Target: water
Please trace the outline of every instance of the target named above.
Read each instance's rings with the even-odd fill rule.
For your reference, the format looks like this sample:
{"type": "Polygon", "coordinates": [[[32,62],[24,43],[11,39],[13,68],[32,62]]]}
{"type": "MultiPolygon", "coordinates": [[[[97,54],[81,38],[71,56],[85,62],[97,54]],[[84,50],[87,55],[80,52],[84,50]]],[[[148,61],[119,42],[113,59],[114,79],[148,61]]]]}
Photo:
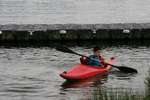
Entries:
{"type": "MultiPolygon", "coordinates": [[[[57,51],[52,47],[28,47],[24,48],[22,47],[16,48],[18,47],[11,47],[7,48],[3,47],[0,48],[0,97],[1,100],[91,100],[91,98],[98,89],[101,89],[102,92],[108,91],[114,91],[116,90],[121,92],[119,93],[125,92],[123,91],[131,92],[136,95],[145,95],[146,88],[145,83],[145,79],[148,75],[148,71],[150,64],[149,60],[150,50],[150,46],[135,46],[137,47],[127,45],[115,46],[106,45],[101,48],[101,52],[104,54],[107,59],[113,56],[117,57],[116,58],[116,65],[125,65],[134,68],[138,70],[138,74],[130,75],[121,73],[116,71],[112,71],[109,75],[104,77],[100,76],[94,79],[94,78],[86,80],[76,83],[66,83],[64,79],[62,79],[59,75],[62,71],[70,69],[75,64],[79,63],[79,56],[64,53],[57,51]]],[[[75,45],[69,47],[73,50],[82,54],[88,55],[92,53],[91,50],[92,45],[86,46],[79,46],[75,45]]]]}
{"type": "Polygon", "coordinates": [[[0,23],[3,24],[55,24],[57,23],[62,24],[71,23],[86,24],[105,23],[146,23],[150,22],[150,5],[149,7],[150,1],[148,0],[0,0],[0,23]]]}

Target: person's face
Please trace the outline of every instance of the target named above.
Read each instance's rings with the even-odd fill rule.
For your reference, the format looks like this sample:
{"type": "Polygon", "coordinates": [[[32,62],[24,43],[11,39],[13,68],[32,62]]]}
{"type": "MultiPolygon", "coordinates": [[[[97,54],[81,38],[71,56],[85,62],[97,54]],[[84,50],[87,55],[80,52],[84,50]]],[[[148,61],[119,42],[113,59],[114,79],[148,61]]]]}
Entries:
{"type": "Polygon", "coordinates": [[[100,50],[98,50],[93,53],[97,56],[101,55],[100,54],[100,50]]]}

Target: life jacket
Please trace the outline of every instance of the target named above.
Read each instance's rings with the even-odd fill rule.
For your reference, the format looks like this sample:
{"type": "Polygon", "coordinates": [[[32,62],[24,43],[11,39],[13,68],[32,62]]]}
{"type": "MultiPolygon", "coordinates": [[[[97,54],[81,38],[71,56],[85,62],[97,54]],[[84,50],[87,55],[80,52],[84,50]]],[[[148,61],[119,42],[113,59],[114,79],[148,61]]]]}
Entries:
{"type": "Polygon", "coordinates": [[[88,65],[93,66],[101,66],[102,65],[101,61],[101,57],[98,57],[94,55],[90,55],[92,56],[89,56],[88,61],[88,65]]]}
{"type": "MultiPolygon", "coordinates": [[[[104,58],[100,56],[99,57],[99,61],[95,63],[95,62],[91,60],[86,57],[82,56],[80,59],[81,64],[89,65],[94,66],[96,66],[105,65],[104,58]]],[[[92,56],[88,56],[92,58],[96,56],[94,55],[90,55],[92,56]]]]}

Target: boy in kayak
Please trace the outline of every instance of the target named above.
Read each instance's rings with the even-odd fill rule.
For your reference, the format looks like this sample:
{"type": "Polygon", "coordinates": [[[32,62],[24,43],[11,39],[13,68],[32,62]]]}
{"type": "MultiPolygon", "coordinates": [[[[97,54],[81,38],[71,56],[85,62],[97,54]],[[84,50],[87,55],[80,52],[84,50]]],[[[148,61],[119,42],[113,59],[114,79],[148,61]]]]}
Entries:
{"type": "Polygon", "coordinates": [[[92,66],[105,66],[106,65],[104,61],[104,59],[101,55],[100,52],[99,47],[94,47],[93,50],[93,55],[91,55],[87,58],[85,57],[81,57],[80,60],[82,64],[86,64],[92,66]]]}

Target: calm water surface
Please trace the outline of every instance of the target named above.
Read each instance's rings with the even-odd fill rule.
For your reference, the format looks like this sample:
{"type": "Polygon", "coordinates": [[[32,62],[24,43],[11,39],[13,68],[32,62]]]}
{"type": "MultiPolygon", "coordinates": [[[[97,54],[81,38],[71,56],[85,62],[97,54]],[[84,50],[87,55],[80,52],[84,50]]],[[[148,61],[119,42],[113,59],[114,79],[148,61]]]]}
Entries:
{"type": "Polygon", "coordinates": [[[52,24],[57,23],[61,24],[68,23],[92,24],[99,23],[139,23],[150,22],[150,1],[148,0],[0,0],[0,23],[3,24],[52,24]]]}
{"type": "MultiPolygon", "coordinates": [[[[126,91],[130,91],[134,94],[145,95],[145,85],[144,83],[145,79],[148,75],[148,71],[150,64],[150,47],[143,46],[139,46],[135,47],[125,45],[123,46],[104,46],[101,50],[105,58],[109,59],[109,57],[116,56],[116,65],[125,65],[137,69],[139,73],[135,75],[129,75],[117,72],[118,71],[113,71],[106,77],[99,77],[96,79],[91,79],[79,82],[80,83],[66,83],[64,79],[59,76],[59,73],[70,68],[75,64],[79,63],[79,56],[64,53],[57,51],[51,47],[44,47],[34,48],[30,47],[24,48],[7,48],[1,47],[0,50],[0,99],[3,100],[90,100],[93,94],[98,88],[102,89],[102,92],[107,90],[113,91],[118,90],[121,92],[126,91]]],[[[91,46],[70,46],[71,49],[82,54],[88,55],[92,53],[91,50],[91,46]]]]}

